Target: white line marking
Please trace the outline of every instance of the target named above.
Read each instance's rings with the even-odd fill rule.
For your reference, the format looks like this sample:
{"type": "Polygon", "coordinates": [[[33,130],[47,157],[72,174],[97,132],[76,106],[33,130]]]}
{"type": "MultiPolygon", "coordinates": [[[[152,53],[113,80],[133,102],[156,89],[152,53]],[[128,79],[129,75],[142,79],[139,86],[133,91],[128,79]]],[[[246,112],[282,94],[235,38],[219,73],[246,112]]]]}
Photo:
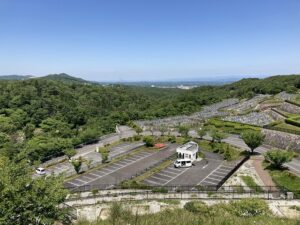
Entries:
{"type": "MultiPolygon", "coordinates": [[[[115,170],[109,170],[105,168],[105,167],[100,170],[104,170],[104,169],[109,171],[111,171],[107,173],[102,176],[100,176],[90,181],[84,181],[83,183],[85,184],[90,183],[99,179],[105,176],[115,172],[134,163],[137,162],[135,161],[131,163],[129,163],[127,164],[122,167],[119,168],[115,170]]],[[[78,178],[74,179],[77,180],[81,180],[78,178]]],[[[153,152],[155,153],[152,153],[153,156],[156,152],[153,152]]],[[[138,161],[142,159],[144,158],[142,158],[138,160],[137,161],[138,161]]],[[[148,156],[144,157],[145,158],[148,156]]],[[[84,185],[79,185],[82,186],[84,185]]]]}
{"type": "Polygon", "coordinates": [[[210,173],[196,185],[200,185],[202,181],[203,181],[213,173],[223,165],[219,165],[217,168],[210,173]]]}
{"type": "Polygon", "coordinates": [[[210,177],[218,177],[222,179],[225,177],[223,176],[213,174],[212,173],[210,177]]]}
{"type": "Polygon", "coordinates": [[[164,171],[160,171],[163,172],[168,173],[174,175],[178,174],[178,173],[167,171],[169,170],[162,170],[164,171]]]}
{"type": "Polygon", "coordinates": [[[228,173],[229,172],[225,172],[215,171],[214,174],[216,174],[227,175],[228,173]]]}
{"type": "Polygon", "coordinates": [[[77,178],[73,181],[78,181],[82,183],[86,183],[87,181],[82,180],[78,178],[77,178]]]}
{"type": "Polygon", "coordinates": [[[71,184],[76,186],[80,186],[80,183],[79,185],[70,181],[66,182],[69,184],[71,184]]]}
{"type": "Polygon", "coordinates": [[[208,180],[206,179],[211,180],[221,181],[223,179],[219,180],[221,179],[217,179],[209,177],[207,178],[205,179],[208,180]]]}
{"type": "Polygon", "coordinates": [[[165,179],[157,177],[158,176],[153,175],[153,176],[150,177],[152,178],[164,181],[165,182],[169,180],[167,179],[165,179]]]}
{"type": "Polygon", "coordinates": [[[171,176],[167,175],[162,172],[160,172],[155,175],[160,175],[165,176],[171,178],[173,178],[173,176],[171,176]]]}
{"type": "Polygon", "coordinates": [[[204,183],[208,183],[216,185],[217,184],[219,183],[208,182],[210,181],[204,181],[204,183]]]}
{"type": "Polygon", "coordinates": [[[158,183],[149,179],[144,180],[147,182],[149,182],[155,184],[161,185],[159,184],[161,183],[158,183]]]}
{"type": "Polygon", "coordinates": [[[187,168],[185,169],[180,173],[174,177],[174,178],[163,184],[164,185],[165,185],[173,180],[188,170],[190,168],[187,168]]]}

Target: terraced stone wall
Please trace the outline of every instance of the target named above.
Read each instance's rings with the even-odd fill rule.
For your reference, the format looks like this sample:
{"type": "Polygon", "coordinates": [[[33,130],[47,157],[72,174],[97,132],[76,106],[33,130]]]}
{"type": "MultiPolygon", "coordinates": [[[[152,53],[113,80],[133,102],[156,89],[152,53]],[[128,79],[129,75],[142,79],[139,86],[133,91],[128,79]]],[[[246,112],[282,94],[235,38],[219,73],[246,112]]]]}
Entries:
{"type": "Polygon", "coordinates": [[[291,134],[283,132],[272,130],[263,129],[263,131],[262,131],[265,135],[265,144],[266,144],[282,149],[291,149],[299,152],[300,154],[300,137],[299,135],[291,134]]]}

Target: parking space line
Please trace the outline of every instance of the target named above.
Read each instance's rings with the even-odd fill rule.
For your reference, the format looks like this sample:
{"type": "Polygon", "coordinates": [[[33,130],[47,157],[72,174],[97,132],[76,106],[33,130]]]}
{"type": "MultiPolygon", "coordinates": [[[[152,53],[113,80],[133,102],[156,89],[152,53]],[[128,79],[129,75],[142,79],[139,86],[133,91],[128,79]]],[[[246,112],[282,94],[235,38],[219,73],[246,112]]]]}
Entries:
{"type": "Polygon", "coordinates": [[[91,180],[92,179],[94,179],[94,177],[99,177],[99,175],[95,175],[90,173],[88,174],[84,174],[86,175],[84,176],[89,178],[89,176],[92,176],[91,180]]]}
{"type": "Polygon", "coordinates": [[[116,162],[113,164],[117,165],[122,166],[126,165],[126,163],[124,164],[118,163],[120,162],[116,162]]]}
{"type": "Polygon", "coordinates": [[[221,176],[213,174],[209,177],[217,177],[223,179],[224,177],[225,176],[221,176]]]}
{"type": "Polygon", "coordinates": [[[214,174],[218,174],[227,175],[229,173],[227,172],[215,171],[214,174]]]}
{"type": "Polygon", "coordinates": [[[78,184],[68,181],[67,184],[76,185],[74,186],[79,186],[81,184],[78,184]]]}
{"type": "Polygon", "coordinates": [[[87,182],[78,178],[77,178],[73,181],[78,181],[82,183],[87,183],[87,182]]]}
{"type": "Polygon", "coordinates": [[[169,180],[167,179],[160,178],[154,175],[150,177],[152,178],[161,180],[165,182],[169,180]]]}
{"type": "Polygon", "coordinates": [[[165,176],[171,178],[173,178],[173,176],[171,176],[167,175],[162,172],[160,172],[156,174],[159,175],[165,176]]]}
{"type": "Polygon", "coordinates": [[[135,160],[123,159],[122,162],[125,161],[125,163],[130,163],[135,162],[135,160]]]}
{"type": "Polygon", "coordinates": [[[90,174],[98,177],[102,175],[95,173],[94,174],[95,171],[88,173],[90,174]]]}
{"type": "Polygon", "coordinates": [[[165,185],[173,180],[182,174],[189,169],[187,168],[185,169],[180,173],[174,177],[174,178],[169,180],[169,181],[162,185],[165,185]]]}
{"type": "Polygon", "coordinates": [[[208,181],[204,181],[204,183],[208,183],[216,185],[217,184],[219,183],[216,183],[208,181]]]}
{"type": "Polygon", "coordinates": [[[160,172],[162,172],[167,173],[171,175],[176,175],[178,173],[167,171],[168,170],[164,170],[160,172]]]}
{"type": "Polygon", "coordinates": [[[235,167],[223,166],[225,165],[221,166],[224,168],[227,168],[231,170],[235,167]]]}
{"type": "Polygon", "coordinates": [[[154,183],[152,184],[160,185],[160,183],[158,183],[149,179],[145,180],[147,182],[154,183]]]}
{"type": "Polygon", "coordinates": [[[115,169],[119,169],[121,167],[116,166],[113,164],[111,165],[110,165],[106,168],[108,168],[111,169],[109,168],[115,169]]]}
{"type": "MultiPolygon", "coordinates": [[[[147,157],[147,156],[144,157],[137,160],[127,164],[122,167],[118,167],[120,168],[114,170],[110,170],[105,167],[100,169],[99,172],[102,172],[102,170],[110,171],[106,173],[102,176],[96,178],[89,181],[83,181],[81,182],[85,184],[90,183],[101,178],[102,177],[103,177],[114,172],[130,165],[136,162],[137,161],[138,161],[147,157]]],[[[74,179],[77,180],[81,180],[78,178],[74,179]]],[[[156,153],[151,153],[154,154],[156,153]]]]}
{"type": "Polygon", "coordinates": [[[205,179],[212,180],[221,181],[223,179],[219,180],[221,179],[217,179],[209,177],[205,179]]]}
{"type": "Polygon", "coordinates": [[[107,170],[109,174],[111,172],[115,170],[112,170],[105,168],[100,169],[105,171],[104,172],[108,173],[106,172],[107,170]]]}
{"type": "Polygon", "coordinates": [[[221,166],[220,164],[217,168],[210,173],[196,185],[199,185],[207,179],[205,178],[207,178],[221,167],[221,166]]]}
{"type": "Polygon", "coordinates": [[[221,169],[220,167],[219,171],[223,171],[227,172],[227,173],[231,171],[232,170],[225,169],[221,169]]]}

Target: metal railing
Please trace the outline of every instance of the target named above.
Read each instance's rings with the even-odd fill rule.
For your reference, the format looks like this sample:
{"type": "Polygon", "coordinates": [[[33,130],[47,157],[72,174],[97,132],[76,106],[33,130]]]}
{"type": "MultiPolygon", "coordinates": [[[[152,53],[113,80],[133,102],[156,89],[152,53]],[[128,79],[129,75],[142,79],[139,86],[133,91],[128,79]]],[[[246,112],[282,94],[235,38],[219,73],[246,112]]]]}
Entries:
{"type": "Polygon", "coordinates": [[[73,193],[68,197],[68,201],[80,200],[85,199],[94,199],[98,201],[96,202],[119,200],[117,201],[126,200],[141,200],[164,199],[233,199],[250,198],[273,199],[287,199],[287,190],[281,187],[279,188],[275,186],[255,186],[251,187],[247,186],[226,186],[219,188],[216,186],[161,186],[151,187],[151,189],[142,190],[140,189],[125,190],[119,189],[120,187],[114,186],[115,190],[110,188],[110,191],[93,191],[89,194],[73,193]]]}

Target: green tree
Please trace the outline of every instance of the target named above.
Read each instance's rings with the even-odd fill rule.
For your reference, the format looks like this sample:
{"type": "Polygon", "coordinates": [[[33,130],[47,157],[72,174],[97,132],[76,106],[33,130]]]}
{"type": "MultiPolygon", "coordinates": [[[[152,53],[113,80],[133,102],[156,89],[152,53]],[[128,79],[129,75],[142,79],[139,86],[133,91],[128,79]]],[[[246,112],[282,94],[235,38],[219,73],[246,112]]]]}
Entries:
{"type": "Polygon", "coordinates": [[[76,154],[76,150],[72,148],[68,149],[63,150],[63,152],[69,159],[76,154]]]}
{"type": "Polygon", "coordinates": [[[225,134],[222,132],[216,129],[212,129],[210,132],[210,135],[212,139],[212,142],[216,142],[220,143],[223,138],[225,138],[225,134]]]}
{"type": "Polygon", "coordinates": [[[200,127],[197,131],[198,136],[199,134],[200,139],[204,139],[203,138],[206,134],[207,130],[203,127],[200,127]]]}
{"type": "Polygon", "coordinates": [[[71,219],[70,212],[68,208],[61,207],[61,205],[65,200],[68,193],[62,184],[62,179],[54,176],[47,177],[47,180],[43,176],[32,180],[30,168],[23,161],[16,164],[6,158],[0,157],[0,175],[1,179],[0,186],[0,224],[7,225],[16,225],[14,224],[25,225],[31,224],[40,225],[44,224],[47,225],[52,225],[55,221],[60,222],[63,224],[71,224],[71,219]]]}
{"type": "Polygon", "coordinates": [[[165,135],[165,131],[166,133],[168,129],[165,125],[161,125],[159,128],[159,132],[160,131],[162,136],[164,136],[165,135]]]}
{"type": "Polygon", "coordinates": [[[263,142],[265,137],[261,132],[255,131],[246,131],[242,133],[242,138],[249,148],[250,148],[251,152],[252,153],[253,153],[255,148],[259,147],[263,142]]]}
{"type": "Polygon", "coordinates": [[[76,171],[77,174],[79,174],[81,169],[82,164],[82,160],[80,156],[78,159],[73,159],[71,162],[73,166],[75,171],[76,171]]]}
{"type": "Polygon", "coordinates": [[[149,136],[145,136],[143,140],[144,141],[146,146],[149,147],[153,147],[154,145],[154,141],[153,137],[149,136]]]}
{"type": "Polygon", "coordinates": [[[136,125],[134,129],[139,136],[143,131],[143,129],[139,126],[136,125]]]}
{"type": "Polygon", "coordinates": [[[182,137],[187,137],[188,136],[189,128],[186,126],[180,126],[179,125],[178,130],[182,137]]]}
{"type": "Polygon", "coordinates": [[[265,153],[265,159],[271,163],[274,167],[280,169],[284,163],[290,162],[293,158],[295,154],[294,152],[285,150],[275,149],[273,149],[265,153]]]}

